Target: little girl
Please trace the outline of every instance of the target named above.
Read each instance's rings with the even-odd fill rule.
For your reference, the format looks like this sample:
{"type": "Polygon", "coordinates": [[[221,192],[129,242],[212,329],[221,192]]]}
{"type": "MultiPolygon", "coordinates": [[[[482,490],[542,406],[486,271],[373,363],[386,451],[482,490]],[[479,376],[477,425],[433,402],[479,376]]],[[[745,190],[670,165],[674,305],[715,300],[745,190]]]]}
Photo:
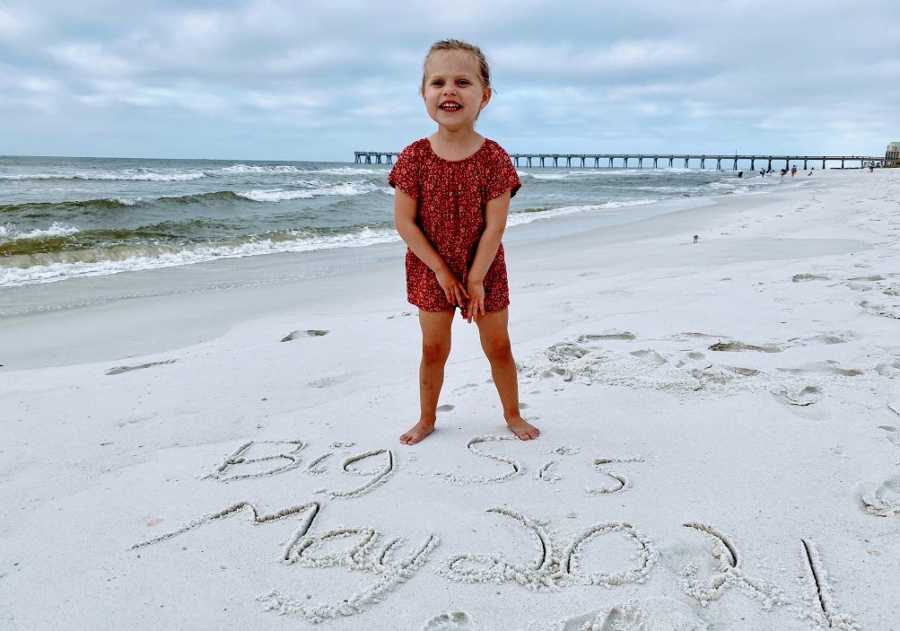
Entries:
{"type": "Polygon", "coordinates": [[[389,175],[389,184],[395,188],[395,225],[407,245],[406,268],[408,301],[418,307],[423,340],[420,370],[420,419],[400,440],[405,444],[416,444],[434,431],[438,401],[451,342],[451,324],[457,305],[466,320],[477,324],[483,349],[489,361],[508,428],[523,441],[536,438],[540,431],[520,417],[516,368],[508,334],[508,282],[501,238],[505,229],[510,199],[521,186],[508,153],[498,144],[475,133],[474,124],[481,110],[489,103],[492,94],[488,64],[480,48],[454,39],[434,43],[425,59],[421,93],[429,116],[439,125],[434,135],[413,142],[403,150],[389,175]]]}

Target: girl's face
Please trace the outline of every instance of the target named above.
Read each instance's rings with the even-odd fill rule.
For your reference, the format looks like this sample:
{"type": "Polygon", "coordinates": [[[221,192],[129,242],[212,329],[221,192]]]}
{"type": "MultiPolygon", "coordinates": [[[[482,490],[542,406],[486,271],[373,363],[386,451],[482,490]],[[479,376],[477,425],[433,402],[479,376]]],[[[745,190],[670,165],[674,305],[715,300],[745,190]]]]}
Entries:
{"type": "Polygon", "coordinates": [[[423,89],[423,97],[429,116],[442,127],[452,131],[473,127],[479,112],[490,102],[491,90],[481,84],[478,62],[474,55],[467,51],[457,50],[433,52],[426,62],[425,83],[423,89]]]}

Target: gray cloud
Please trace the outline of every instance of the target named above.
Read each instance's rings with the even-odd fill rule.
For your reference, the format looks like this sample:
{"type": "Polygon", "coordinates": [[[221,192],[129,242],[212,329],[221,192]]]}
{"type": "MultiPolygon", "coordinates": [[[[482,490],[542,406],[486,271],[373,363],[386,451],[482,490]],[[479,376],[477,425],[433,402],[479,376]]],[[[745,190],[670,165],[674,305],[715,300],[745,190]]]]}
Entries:
{"type": "Polygon", "coordinates": [[[889,0],[848,3],[799,1],[772,5],[756,2],[658,2],[642,7],[527,1],[482,3],[473,1],[388,3],[334,2],[326,7],[272,0],[249,2],[43,2],[38,5],[17,0],[0,5],[0,153],[349,160],[354,149],[396,149],[433,129],[417,94],[423,57],[431,42],[449,36],[475,41],[488,53],[497,94],[479,121],[479,129],[513,151],[662,151],[883,152],[885,143],[900,137],[900,4],[889,0]]]}

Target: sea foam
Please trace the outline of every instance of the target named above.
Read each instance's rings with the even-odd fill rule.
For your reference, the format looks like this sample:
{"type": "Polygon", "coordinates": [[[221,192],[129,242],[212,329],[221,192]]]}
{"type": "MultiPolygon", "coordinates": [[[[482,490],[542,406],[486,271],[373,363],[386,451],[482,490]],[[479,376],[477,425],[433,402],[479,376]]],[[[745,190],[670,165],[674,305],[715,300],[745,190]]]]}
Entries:
{"type": "Polygon", "coordinates": [[[169,246],[144,246],[57,252],[52,257],[44,256],[27,257],[34,263],[27,266],[0,267],[0,287],[12,287],[30,284],[55,282],[78,277],[111,275],[124,272],[156,269],[188,265],[220,259],[236,258],[288,252],[300,252],[349,247],[360,247],[396,241],[400,238],[393,229],[375,229],[363,227],[352,232],[332,235],[318,235],[302,230],[293,231],[291,237],[278,239],[253,239],[236,244],[192,245],[176,248],[169,246]]]}

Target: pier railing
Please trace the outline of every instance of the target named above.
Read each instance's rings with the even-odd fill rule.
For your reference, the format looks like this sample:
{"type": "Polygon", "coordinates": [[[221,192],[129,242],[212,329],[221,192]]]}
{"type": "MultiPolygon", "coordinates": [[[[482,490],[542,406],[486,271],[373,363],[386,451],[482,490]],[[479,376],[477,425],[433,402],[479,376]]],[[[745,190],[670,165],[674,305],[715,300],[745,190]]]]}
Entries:
{"type": "MultiPolygon", "coordinates": [[[[886,158],[879,156],[847,155],[831,155],[701,154],[652,154],[630,153],[596,154],[514,153],[509,155],[516,166],[548,168],[570,168],[574,166],[584,168],[628,168],[632,166],[639,168],[671,168],[677,166],[690,169],[692,165],[704,169],[714,163],[716,169],[730,168],[735,171],[743,169],[757,170],[757,164],[767,170],[782,166],[788,169],[795,165],[802,166],[803,170],[820,165],[823,170],[830,165],[834,168],[863,168],[868,166],[885,167],[886,158]]],[[[355,151],[355,164],[392,164],[398,152],[370,151],[355,151]]]]}

